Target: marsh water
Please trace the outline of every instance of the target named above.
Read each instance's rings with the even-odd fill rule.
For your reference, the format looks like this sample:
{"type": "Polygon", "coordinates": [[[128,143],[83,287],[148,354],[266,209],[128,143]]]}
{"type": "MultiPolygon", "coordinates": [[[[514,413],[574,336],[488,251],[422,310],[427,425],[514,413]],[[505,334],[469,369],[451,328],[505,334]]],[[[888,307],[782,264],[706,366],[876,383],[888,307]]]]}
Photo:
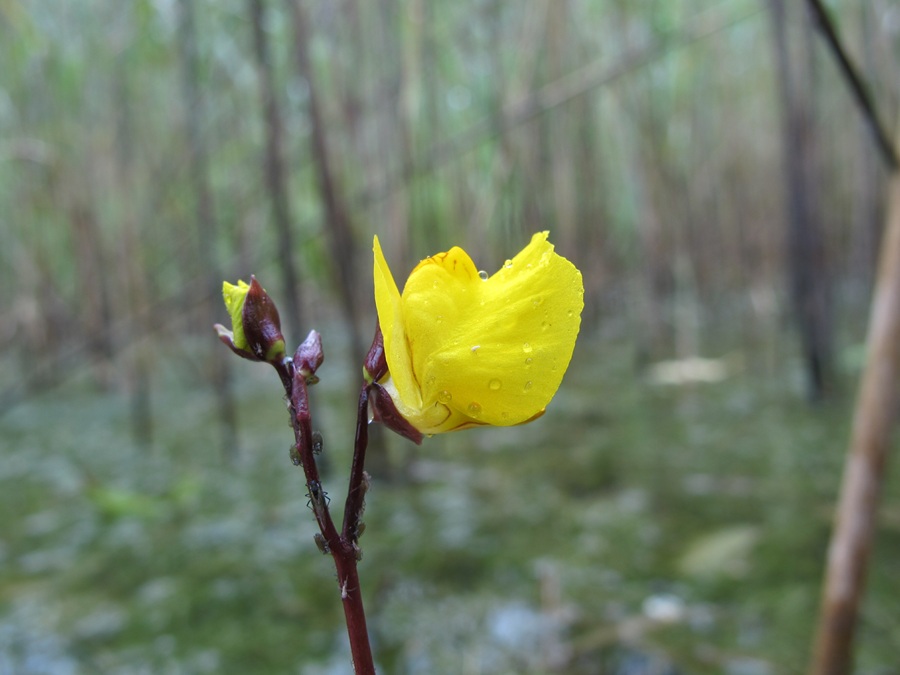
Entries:
{"type": "MultiPolygon", "coordinates": [[[[421,447],[383,433],[375,436],[369,466],[372,475],[360,572],[376,660],[383,673],[716,673],[766,675],[803,672],[808,656],[831,517],[847,440],[855,374],[848,370],[844,390],[817,407],[803,401],[799,363],[786,353],[767,365],[747,353],[719,354],[699,376],[661,377],[659,369],[636,368],[633,347],[623,341],[584,339],[557,397],[542,418],[525,427],[468,431],[425,440],[421,447]]],[[[317,551],[302,474],[289,460],[290,431],[276,376],[264,366],[242,362],[233,366],[241,402],[234,458],[222,456],[214,395],[178,353],[161,359],[154,375],[154,437],[149,445],[137,445],[130,435],[127,398],[116,392],[101,392],[83,376],[21,403],[0,418],[0,674],[147,673],[350,673],[349,656],[332,562],[317,551]]],[[[900,483],[896,461],[890,468],[860,631],[859,673],[895,673],[900,645],[900,599],[896,578],[900,541],[900,483]]],[[[357,385],[336,354],[327,358],[313,396],[314,425],[324,436],[325,488],[338,518],[349,461],[357,385]]]]}

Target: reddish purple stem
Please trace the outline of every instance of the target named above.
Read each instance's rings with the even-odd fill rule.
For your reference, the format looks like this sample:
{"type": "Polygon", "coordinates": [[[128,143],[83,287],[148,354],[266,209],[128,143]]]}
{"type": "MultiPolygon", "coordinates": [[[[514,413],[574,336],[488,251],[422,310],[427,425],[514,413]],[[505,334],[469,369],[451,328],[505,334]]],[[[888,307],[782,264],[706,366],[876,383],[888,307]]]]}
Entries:
{"type": "Polygon", "coordinates": [[[304,472],[311,505],[321,532],[335,563],[355,673],[359,675],[375,675],[374,667],[357,569],[360,550],[357,544],[358,532],[368,481],[364,468],[365,455],[368,439],[368,386],[364,385],[360,393],[354,451],[342,530],[339,534],[331,517],[321,483],[312,446],[312,430],[308,396],[307,377],[313,374],[303,372],[304,368],[296,368],[291,361],[276,365],[290,402],[291,420],[298,452],[304,472]]]}

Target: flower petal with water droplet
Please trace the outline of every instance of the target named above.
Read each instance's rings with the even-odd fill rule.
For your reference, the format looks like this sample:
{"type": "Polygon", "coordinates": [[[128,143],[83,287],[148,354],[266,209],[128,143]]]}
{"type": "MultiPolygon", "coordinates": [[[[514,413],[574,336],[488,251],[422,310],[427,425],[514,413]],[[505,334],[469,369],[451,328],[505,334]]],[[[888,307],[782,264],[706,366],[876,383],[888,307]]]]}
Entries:
{"type": "Polygon", "coordinates": [[[556,254],[546,232],[535,234],[528,246],[493,275],[484,280],[469,256],[459,247],[423,260],[410,274],[401,297],[375,238],[375,274],[376,302],[384,336],[385,351],[399,410],[417,429],[428,434],[485,424],[504,426],[523,423],[539,416],[555,394],[570,360],[579,329],[583,300],[582,274],[568,260],[556,254]],[[436,316],[443,318],[438,330],[436,316]]]}

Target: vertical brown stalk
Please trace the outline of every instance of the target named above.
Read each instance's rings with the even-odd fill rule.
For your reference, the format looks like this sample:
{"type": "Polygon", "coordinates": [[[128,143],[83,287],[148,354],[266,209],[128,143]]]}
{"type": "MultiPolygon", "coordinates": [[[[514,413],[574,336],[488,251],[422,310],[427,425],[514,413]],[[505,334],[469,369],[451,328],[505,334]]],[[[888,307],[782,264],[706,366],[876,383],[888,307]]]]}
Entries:
{"type": "MultiPolygon", "coordinates": [[[[119,55],[115,73],[116,110],[116,158],[118,189],[124,209],[121,218],[122,232],[118,242],[116,272],[120,291],[118,301],[117,314],[128,317],[126,334],[122,338],[122,343],[128,347],[121,352],[124,365],[122,369],[123,380],[129,396],[132,437],[138,446],[150,447],[153,436],[153,421],[151,392],[152,382],[150,360],[146,342],[140,336],[150,333],[148,302],[146,296],[146,265],[140,244],[138,220],[135,206],[136,202],[134,172],[134,138],[132,97],[129,85],[128,69],[129,61],[127,57],[130,45],[125,45],[119,55]]],[[[124,4],[123,11],[128,11],[124,4]]]]}
{"type": "Polygon", "coordinates": [[[298,274],[294,262],[293,253],[294,249],[290,205],[287,188],[287,175],[281,150],[284,142],[283,124],[276,97],[269,42],[264,23],[264,0],[248,0],[252,28],[254,49],[265,126],[266,142],[264,157],[265,186],[270,199],[274,223],[278,239],[278,252],[287,311],[286,322],[292,336],[301,335],[301,293],[298,274]]]}
{"type": "Polygon", "coordinates": [[[859,389],[834,530],[830,544],[822,604],[810,675],[843,675],[852,671],[852,653],[859,607],[865,584],[867,567],[874,538],[877,508],[898,400],[897,382],[900,377],[900,176],[895,174],[891,179],[887,220],[875,290],[871,308],[867,347],[868,358],[859,389]]]}
{"type": "Polygon", "coordinates": [[[296,64],[299,76],[307,82],[308,100],[308,113],[311,130],[311,147],[315,168],[319,195],[325,211],[326,223],[325,228],[345,321],[350,334],[350,345],[354,359],[364,351],[356,324],[356,294],[358,283],[356,271],[354,238],[348,210],[340,191],[328,148],[327,135],[319,96],[309,55],[309,34],[307,18],[300,2],[296,0],[287,0],[292,15],[296,64]]]}
{"type": "MultiPolygon", "coordinates": [[[[200,122],[203,117],[203,99],[200,88],[193,0],[181,0],[179,4],[179,54],[181,63],[183,100],[185,109],[185,121],[190,179],[195,202],[198,238],[198,264],[206,293],[204,305],[209,323],[215,323],[218,305],[211,300],[219,297],[221,278],[218,262],[215,255],[215,245],[217,226],[209,180],[209,167],[207,147],[200,122]]],[[[237,436],[236,407],[230,382],[228,362],[216,359],[210,366],[213,387],[217,395],[222,434],[221,446],[224,456],[233,458],[237,436]]]]}
{"type": "Polygon", "coordinates": [[[82,326],[97,379],[105,386],[110,385],[112,374],[109,370],[109,362],[113,354],[111,312],[105,272],[106,264],[101,233],[94,210],[87,201],[80,201],[70,208],[70,219],[73,231],[74,252],[80,290],[79,296],[82,304],[80,313],[84,320],[82,326]]]}
{"type": "MultiPolygon", "coordinates": [[[[881,209],[883,202],[881,193],[882,177],[878,159],[871,151],[870,130],[864,118],[859,124],[859,141],[855,147],[851,229],[855,234],[852,244],[853,248],[850,258],[855,280],[862,282],[867,294],[874,282],[874,271],[876,267],[880,226],[883,215],[881,209]]],[[[862,54],[861,70],[873,76],[876,71],[875,57],[876,11],[869,3],[863,3],[858,7],[860,30],[858,41],[862,54]]]]}
{"type": "MultiPolygon", "coordinates": [[[[550,157],[550,173],[556,237],[562,250],[577,251],[579,247],[576,241],[577,196],[575,192],[577,181],[574,171],[575,149],[569,144],[573,139],[571,106],[559,106],[553,115],[547,115],[548,150],[550,157]]],[[[553,81],[562,77],[570,67],[571,60],[568,50],[573,40],[569,23],[569,2],[558,0],[547,14],[547,81],[553,81]]]]}
{"type": "Polygon", "coordinates": [[[793,308],[800,331],[801,343],[807,368],[809,397],[814,401],[823,397],[829,384],[831,353],[830,299],[821,222],[815,204],[815,187],[814,164],[815,138],[811,93],[798,86],[803,79],[795,76],[787,35],[785,0],[770,0],[770,6],[782,120],[782,142],[788,218],[787,229],[787,262],[793,308]]]}

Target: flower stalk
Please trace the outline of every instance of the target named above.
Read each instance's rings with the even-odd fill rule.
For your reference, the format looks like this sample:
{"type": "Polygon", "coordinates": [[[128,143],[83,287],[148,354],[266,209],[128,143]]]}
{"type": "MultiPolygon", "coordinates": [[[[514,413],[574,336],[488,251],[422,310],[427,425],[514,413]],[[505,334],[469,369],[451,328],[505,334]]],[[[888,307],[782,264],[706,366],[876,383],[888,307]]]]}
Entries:
{"type": "Polygon", "coordinates": [[[274,365],[285,387],[295,439],[296,455],[304,472],[311,507],[320,530],[320,548],[331,555],[335,565],[351,650],[354,672],[358,675],[371,675],[375,673],[357,567],[361,554],[358,541],[365,494],[368,488],[368,476],[363,468],[368,440],[368,384],[364,384],[360,392],[353,458],[342,529],[339,533],[331,516],[327,495],[323,488],[316,462],[309,402],[309,386],[318,381],[314,372],[322,362],[321,341],[314,330],[297,351],[294,358],[274,365]]]}

